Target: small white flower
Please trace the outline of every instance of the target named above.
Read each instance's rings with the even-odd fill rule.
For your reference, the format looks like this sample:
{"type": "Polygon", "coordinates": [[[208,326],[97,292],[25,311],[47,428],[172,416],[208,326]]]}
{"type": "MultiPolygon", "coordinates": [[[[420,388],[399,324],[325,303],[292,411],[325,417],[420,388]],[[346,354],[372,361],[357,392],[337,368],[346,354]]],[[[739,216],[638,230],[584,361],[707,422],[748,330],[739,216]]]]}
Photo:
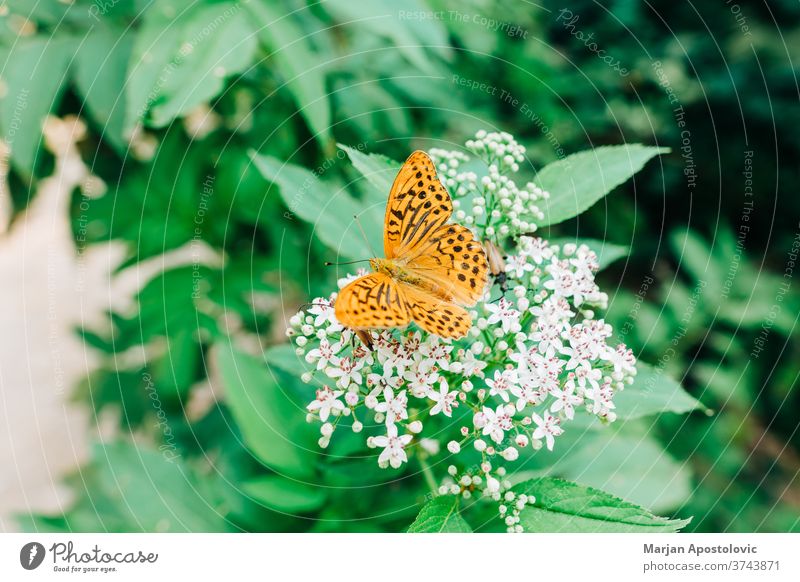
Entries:
{"type": "Polygon", "coordinates": [[[405,390],[401,391],[396,395],[392,389],[387,387],[383,391],[384,402],[380,402],[375,408],[375,412],[386,413],[386,424],[393,424],[400,420],[408,419],[407,407],[408,401],[405,390]]]}
{"type": "Polygon", "coordinates": [[[339,359],[335,354],[342,348],[339,343],[332,345],[327,338],[320,339],[319,347],[311,350],[306,354],[305,358],[307,362],[313,364],[316,362],[316,370],[322,370],[330,364],[334,366],[339,365],[339,359]]]}
{"type": "Polygon", "coordinates": [[[428,396],[432,400],[437,403],[430,409],[430,415],[432,416],[441,413],[448,417],[452,417],[452,408],[458,406],[456,400],[458,393],[457,391],[450,391],[446,380],[442,379],[440,383],[440,388],[439,392],[431,391],[428,396]]]}
{"type": "Polygon", "coordinates": [[[504,402],[509,402],[509,394],[512,388],[516,386],[517,380],[515,372],[512,370],[496,370],[493,379],[486,380],[486,384],[490,387],[490,396],[500,395],[504,402]]]}
{"type": "Polygon", "coordinates": [[[398,436],[397,424],[389,424],[387,427],[387,435],[374,437],[372,441],[376,447],[385,449],[379,454],[378,462],[380,466],[390,466],[395,469],[400,467],[402,463],[408,460],[404,447],[408,445],[413,438],[410,434],[398,436]]]}
{"type": "Polygon", "coordinates": [[[554,437],[559,436],[563,433],[563,429],[558,424],[558,419],[545,412],[544,419],[534,412],[531,417],[537,428],[533,432],[532,437],[538,440],[545,439],[548,450],[553,450],[554,442],[554,437]]]}
{"type": "Polygon", "coordinates": [[[520,312],[515,309],[510,301],[504,297],[495,303],[488,303],[484,306],[490,315],[487,319],[487,323],[493,325],[500,322],[502,327],[503,332],[508,333],[517,325],[520,317],[520,312]]]}
{"type": "Polygon", "coordinates": [[[406,371],[404,378],[408,384],[407,387],[413,396],[420,398],[426,398],[439,378],[439,374],[433,370],[433,362],[426,360],[421,362],[413,369],[406,371]]]}
{"type": "Polygon", "coordinates": [[[306,408],[311,412],[318,411],[320,419],[324,422],[329,418],[332,410],[342,411],[345,408],[344,403],[337,399],[344,392],[339,390],[334,391],[325,385],[322,388],[316,391],[316,399],[310,403],[306,408]]]}
{"type": "Polygon", "coordinates": [[[487,365],[487,363],[476,358],[476,354],[471,350],[466,350],[460,360],[462,367],[462,372],[464,376],[469,377],[476,376],[483,377],[483,373],[482,371],[487,365]]]}
{"type": "Polygon", "coordinates": [[[352,383],[360,385],[362,381],[362,377],[359,371],[363,366],[363,361],[358,360],[354,360],[349,357],[343,357],[335,365],[326,369],[325,372],[329,377],[336,380],[336,385],[341,388],[347,388],[352,383]]]}
{"type": "Polygon", "coordinates": [[[563,410],[566,417],[570,420],[574,418],[574,406],[579,405],[583,402],[583,398],[575,394],[575,385],[573,381],[567,381],[563,389],[556,389],[551,391],[552,396],[556,399],[550,407],[550,411],[554,413],[563,410]]]}
{"type": "Polygon", "coordinates": [[[519,456],[519,451],[515,448],[510,446],[505,449],[500,453],[503,458],[507,461],[515,461],[519,456]]]}
{"type": "Polygon", "coordinates": [[[533,271],[534,266],[528,262],[527,257],[523,255],[509,255],[506,260],[506,272],[515,278],[520,279],[527,273],[533,271]]]}
{"type": "Polygon", "coordinates": [[[490,436],[494,442],[499,444],[503,441],[506,431],[511,430],[513,426],[512,418],[505,406],[501,404],[497,406],[494,411],[487,407],[483,407],[482,412],[486,419],[486,423],[483,427],[482,434],[485,436],[490,436]]]}
{"type": "Polygon", "coordinates": [[[419,350],[419,354],[426,359],[430,361],[444,370],[449,370],[450,361],[449,356],[454,346],[448,344],[442,343],[439,337],[431,334],[425,341],[420,344],[419,350]]]}

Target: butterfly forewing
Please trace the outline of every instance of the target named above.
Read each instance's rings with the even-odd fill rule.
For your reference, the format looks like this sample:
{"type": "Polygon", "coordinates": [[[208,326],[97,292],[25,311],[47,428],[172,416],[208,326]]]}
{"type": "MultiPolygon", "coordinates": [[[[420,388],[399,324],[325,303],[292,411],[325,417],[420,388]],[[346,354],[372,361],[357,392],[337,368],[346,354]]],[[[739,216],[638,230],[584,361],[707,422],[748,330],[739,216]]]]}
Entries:
{"type": "Polygon", "coordinates": [[[335,305],[335,316],[342,325],[356,330],[404,327],[410,322],[410,316],[405,299],[398,283],[385,273],[373,273],[359,278],[345,286],[339,293],[335,305]]]}
{"type": "Polygon", "coordinates": [[[488,264],[483,247],[467,227],[447,223],[452,213],[452,202],[447,191],[438,179],[433,161],[426,153],[417,150],[406,160],[393,184],[388,201],[384,227],[384,248],[388,266],[384,270],[356,279],[341,290],[335,305],[336,318],[344,325],[356,330],[404,327],[413,320],[424,330],[444,338],[459,338],[465,336],[471,325],[470,315],[459,305],[472,306],[482,296],[487,279],[488,264]]]}
{"type": "Polygon", "coordinates": [[[425,152],[415,151],[404,163],[393,184],[390,194],[385,217],[384,246],[386,259],[399,258],[413,252],[415,247],[426,240],[435,229],[447,222],[452,212],[452,202],[447,191],[437,178],[435,166],[431,159],[425,152]]]}
{"type": "Polygon", "coordinates": [[[458,339],[466,335],[471,325],[471,319],[468,313],[463,308],[440,299],[420,288],[406,283],[401,283],[402,293],[411,318],[420,327],[426,331],[444,338],[458,339]]]}
{"type": "Polygon", "coordinates": [[[457,224],[446,224],[435,230],[428,239],[415,250],[415,255],[407,258],[406,267],[410,273],[423,280],[430,289],[439,297],[451,300],[461,305],[472,306],[479,300],[483,293],[487,281],[488,263],[484,249],[468,228],[457,224]]]}

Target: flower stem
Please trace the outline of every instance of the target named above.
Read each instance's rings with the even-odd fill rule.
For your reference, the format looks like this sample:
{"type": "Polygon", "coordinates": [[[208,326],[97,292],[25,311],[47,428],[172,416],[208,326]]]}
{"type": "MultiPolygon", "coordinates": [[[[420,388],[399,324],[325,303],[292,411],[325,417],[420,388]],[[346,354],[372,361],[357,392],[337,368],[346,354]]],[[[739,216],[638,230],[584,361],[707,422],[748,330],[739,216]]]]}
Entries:
{"type": "Polygon", "coordinates": [[[419,461],[425,481],[434,497],[438,496],[438,487],[434,476],[431,468],[427,462],[426,458],[420,456],[419,461]]]}

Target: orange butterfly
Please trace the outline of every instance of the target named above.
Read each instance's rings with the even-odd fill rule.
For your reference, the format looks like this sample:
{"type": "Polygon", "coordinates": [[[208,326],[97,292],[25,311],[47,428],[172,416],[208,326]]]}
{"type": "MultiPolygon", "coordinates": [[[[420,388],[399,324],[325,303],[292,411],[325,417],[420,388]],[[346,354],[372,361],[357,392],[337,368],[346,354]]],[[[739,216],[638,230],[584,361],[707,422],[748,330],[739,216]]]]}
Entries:
{"type": "Polygon", "coordinates": [[[471,318],[463,306],[473,306],[482,295],[487,279],[488,266],[485,251],[469,229],[457,224],[447,224],[453,208],[450,196],[437,177],[434,163],[425,152],[415,151],[404,163],[391,188],[384,221],[384,245],[385,259],[373,258],[369,263],[375,272],[357,279],[341,289],[335,304],[335,315],[343,325],[358,331],[407,326],[412,320],[424,330],[444,338],[459,338],[465,336],[471,325],[471,318]]]}

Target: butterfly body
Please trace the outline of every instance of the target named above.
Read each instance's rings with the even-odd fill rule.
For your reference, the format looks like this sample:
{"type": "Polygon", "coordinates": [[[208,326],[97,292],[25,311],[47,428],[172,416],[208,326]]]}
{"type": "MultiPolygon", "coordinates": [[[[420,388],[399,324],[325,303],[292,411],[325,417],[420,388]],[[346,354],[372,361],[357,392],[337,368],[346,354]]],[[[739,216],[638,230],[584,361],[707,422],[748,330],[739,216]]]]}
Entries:
{"type": "Polygon", "coordinates": [[[425,152],[417,151],[411,155],[400,170],[390,193],[385,217],[384,246],[385,258],[374,258],[369,261],[374,273],[356,279],[341,290],[335,304],[336,317],[342,324],[355,330],[381,329],[406,326],[412,321],[427,331],[446,338],[461,338],[469,329],[472,319],[463,307],[474,305],[482,295],[487,279],[488,266],[485,251],[467,227],[447,222],[452,212],[452,202],[448,192],[437,178],[434,164],[425,152]]]}

